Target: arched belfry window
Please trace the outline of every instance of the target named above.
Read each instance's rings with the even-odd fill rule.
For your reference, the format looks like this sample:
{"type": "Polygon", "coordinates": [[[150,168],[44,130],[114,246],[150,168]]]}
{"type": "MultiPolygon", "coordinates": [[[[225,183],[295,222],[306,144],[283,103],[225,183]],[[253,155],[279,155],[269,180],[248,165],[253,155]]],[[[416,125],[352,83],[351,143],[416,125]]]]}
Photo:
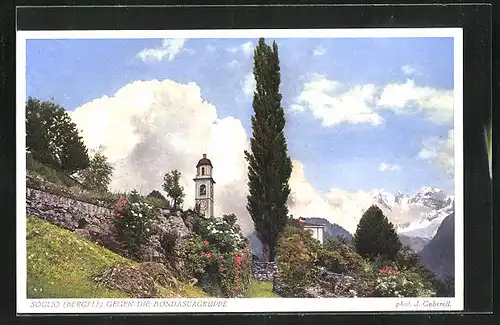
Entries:
{"type": "Polygon", "coordinates": [[[205,169],[203,166],[201,169],[201,175],[205,175],[205,169]]]}
{"type": "Polygon", "coordinates": [[[199,192],[201,197],[202,196],[206,195],[206,185],[202,184],[200,187],[199,192]]]}

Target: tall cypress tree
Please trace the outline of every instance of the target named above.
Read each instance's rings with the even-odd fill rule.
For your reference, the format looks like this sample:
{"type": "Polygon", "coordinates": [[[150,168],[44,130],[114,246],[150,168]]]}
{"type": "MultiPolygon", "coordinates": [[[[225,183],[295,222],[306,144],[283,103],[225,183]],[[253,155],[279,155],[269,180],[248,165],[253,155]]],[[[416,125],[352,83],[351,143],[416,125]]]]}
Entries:
{"type": "Polygon", "coordinates": [[[402,247],[402,245],[392,223],[390,223],[379,207],[372,205],[363,215],[359,222],[354,238],[354,243],[356,250],[361,256],[374,260],[380,258],[388,260],[394,260],[394,259],[402,247]]]}
{"type": "Polygon", "coordinates": [[[265,39],[261,38],[254,51],[254,67],[253,71],[256,84],[256,88],[254,92],[253,103],[254,114],[251,119],[253,131],[252,137],[250,140],[251,152],[245,151],[246,160],[249,162],[248,175],[249,194],[247,198],[247,209],[253,220],[256,232],[263,245],[264,260],[269,261],[269,253],[274,251],[280,233],[286,225],[289,219],[288,215],[287,200],[290,193],[289,181],[292,169],[292,164],[289,156],[284,132],[285,122],[284,110],[281,104],[282,96],[279,91],[280,83],[280,70],[277,44],[273,42],[272,47],[266,44],[265,39]]]}

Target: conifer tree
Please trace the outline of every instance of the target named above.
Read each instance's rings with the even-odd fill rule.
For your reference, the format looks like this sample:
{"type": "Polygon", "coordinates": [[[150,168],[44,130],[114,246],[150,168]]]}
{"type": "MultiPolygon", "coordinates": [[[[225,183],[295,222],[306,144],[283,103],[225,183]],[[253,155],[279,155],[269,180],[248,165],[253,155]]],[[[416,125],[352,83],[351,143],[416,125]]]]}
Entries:
{"type": "Polygon", "coordinates": [[[372,205],[363,215],[357,227],[357,229],[353,239],[356,250],[361,256],[373,260],[380,259],[389,260],[393,260],[401,249],[402,245],[392,223],[390,223],[379,207],[372,205]]]}
{"type": "MultiPolygon", "coordinates": [[[[253,103],[254,114],[251,119],[253,131],[250,141],[251,152],[245,151],[245,155],[249,164],[248,171],[248,178],[249,194],[247,198],[247,209],[253,220],[256,232],[263,245],[264,260],[269,261],[269,254],[275,251],[279,235],[286,225],[289,219],[288,215],[287,200],[290,193],[290,188],[288,183],[292,169],[292,164],[289,156],[284,132],[285,122],[284,110],[281,104],[282,95],[280,93],[280,69],[278,51],[278,45],[274,42],[270,47],[262,37],[254,51],[254,67],[253,71],[256,84],[256,88],[254,92],[253,103]]],[[[274,254],[270,254],[272,260],[274,254]]]]}

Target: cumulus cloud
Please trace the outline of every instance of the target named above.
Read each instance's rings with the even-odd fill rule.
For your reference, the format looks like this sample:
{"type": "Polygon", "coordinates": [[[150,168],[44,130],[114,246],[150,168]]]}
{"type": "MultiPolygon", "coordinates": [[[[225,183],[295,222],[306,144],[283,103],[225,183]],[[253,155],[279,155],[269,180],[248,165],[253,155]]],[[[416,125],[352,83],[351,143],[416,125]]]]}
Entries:
{"type": "MultiPolygon", "coordinates": [[[[178,54],[182,52],[186,39],[163,39],[161,47],[156,48],[144,49],[136,55],[145,62],[157,61],[161,61],[165,59],[171,62],[178,54]]],[[[187,51],[193,53],[191,49],[187,51]]]]}
{"type": "Polygon", "coordinates": [[[322,193],[311,185],[306,178],[304,172],[304,165],[298,161],[293,161],[293,170],[290,180],[291,194],[290,192],[289,205],[290,213],[296,217],[319,217],[324,218],[343,227],[350,232],[354,233],[362,214],[373,202],[374,193],[367,191],[352,192],[341,189],[331,189],[326,193],[322,193]]]}
{"type": "MultiPolygon", "coordinates": [[[[154,189],[161,190],[163,174],[177,168],[182,174],[181,183],[185,190],[185,207],[193,206],[195,190],[193,179],[197,162],[205,152],[214,164],[215,192],[215,214],[235,213],[244,232],[249,235],[253,230],[253,224],[246,210],[247,180],[247,165],[243,151],[249,147],[249,138],[240,120],[232,117],[218,118],[216,107],[203,99],[196,83],[181,84],[169,80],[135,81],[123,87],[112,96],[99,98],[85,104],[69,114],[81,130],[84,141],[90,149],[101,147],[102,151],[116,167],[110,187],[114,190],[130,190],[135,188],[146,194],[154,189]]],[[[353,233],[363,213],[373,202],[377,191],[363,191],[353,192],[340,189],[331,189],[326,193],[319,192],[305,177],[304,164],[295,160],[290,181],[291,193],[289,200],[290,213],[297,217],[323,217],[353,233]]],[[[440,149],[421,153],[421,158],[433,160],[440,149]]],[[[388,217],[393,220],[403,214],[387,212],[388,217]]],[[[323,79],[325,85],[334,86],[323,79]]]]}
{"type": "Polygon", "coordinates": [[[384,87],[377,102],[377,106],[381,108],[390,110],[397,114],[409,114],[421,111],[425,112],[431,122],[438,123],[448,122],[453,119],[453,111],[454,107],[453,94],[453,90],[445,90],[428,87],[420,87],[416,86],[413,80],[408,79],[406,83],[398,84],[389,84],[384,87]]]}
{"type": "Polygon", "coordinates": [[[322,120],[322,124],[327,127],[342,123],[350,123],[354,124],[367,123],[374,125],[382,124],[383,118],[374,111],[373,106],[376,98],[377,90],[376,86],[371,84],[360,85],[346,89],[338,82],[327,79],[324,75],[318,74],[313,74],[311,78],[305,83],[299,95],[295,98],[295,102],[291,107],[292,110],[300,112],[310,111],[314,117],[322,120]]]}
{"type": "Polygon", "coordinates": [[[433,137],[428,139],[424,141],[422,148],[418,155],[418,158],[426,160],[435,165],[445,172],[449,176],[454,176],[454,132],[452,128],[445,139],[433,137]]]}
{"type": "Polygon", "coordinates": [[[102,146],[103,152],[116,167],[110,187],[115,190],[137,189],[146,194],[154,189],[161,190],[163,175],[173,169],[178,169],[182,174],[181,184],[185,187],[185,207],[193,206],[195,189],[193,179],[196,163],[205,152],[214,164],[214,177],[216,181],[215,210],[216,215],[234,212],[239,218],[239,222],[245,232],[251,231],[253,226],[246,210],[246,162],[242,151],[248,147],[248,138],[240,120],[230,117],[218,119],[216,107],[202,99],[199,88],[195,83],[181,84],[169,80],[139,81],[128,84],[111,97],[103,97],[90,102],[76,109],[71,116],[82,132],[85,143],[90,149],[102,146]]]}
{"type": "Polygon", "coordinates": [[[325,54],[326,54],[326,49],[320,46],[316,47],[313,51],[313,55],[316,56],[321,56],[325,54]]]}
{"type": "Polygon", "coordinates": [[[252,96],[256,88],[256,82],[253,73],[248,73],[250,74],[245,75],[242,88],[243,92],[246,96],[252,96]]]}
{"type": "Polygon", "coordinates": [[[383,162],[379,165],[378,170],[382,172],[399,171],[401,170],[401,167],[397,164],[388,164],[384,162],[383,162]]]}

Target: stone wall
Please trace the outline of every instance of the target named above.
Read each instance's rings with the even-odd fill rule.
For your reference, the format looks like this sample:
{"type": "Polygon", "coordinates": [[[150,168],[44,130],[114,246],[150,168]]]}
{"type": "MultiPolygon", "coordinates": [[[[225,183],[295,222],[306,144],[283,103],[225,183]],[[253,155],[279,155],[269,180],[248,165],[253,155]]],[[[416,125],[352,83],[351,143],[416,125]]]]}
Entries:
{"type": "Polygon", "coordinates": [[[277,274],[277,266],[275,262],[264,262],[254,261],[253,264],[252,268],[252,272],[254,279],[261,281],[267,281],[272,282],[274,278],[277,274]]]}
{"type": "MultiPolygon", "coordinates": [[[[62,228],[73,231],[90,240],[98,243],[114,252],[127,257],[127,252],[118,240],[116,227],[114,221],[115,215],[113,211],[108,208],[45,192],[37,189],[27,188],[26,195],[26,214],[40,217],[62,228]]],[[[193,233],[193,227],[196,217],[192,211],[180,212],[173,213],[167,210],[162,210],[156,232],[149,244],[141,249],[139,261],[153,261],[160,262],[165,261],[166,257],[160,241],[162,235],[166,233],[175,233],[179,239],[175,251],[178,252],[183,239],[190,237],[193,233]]],[[[182,259],[177,259],[176,267],[181,267],[182,259]]],[[[167,259],[172,262],[171,256],[167,259]]]]}

